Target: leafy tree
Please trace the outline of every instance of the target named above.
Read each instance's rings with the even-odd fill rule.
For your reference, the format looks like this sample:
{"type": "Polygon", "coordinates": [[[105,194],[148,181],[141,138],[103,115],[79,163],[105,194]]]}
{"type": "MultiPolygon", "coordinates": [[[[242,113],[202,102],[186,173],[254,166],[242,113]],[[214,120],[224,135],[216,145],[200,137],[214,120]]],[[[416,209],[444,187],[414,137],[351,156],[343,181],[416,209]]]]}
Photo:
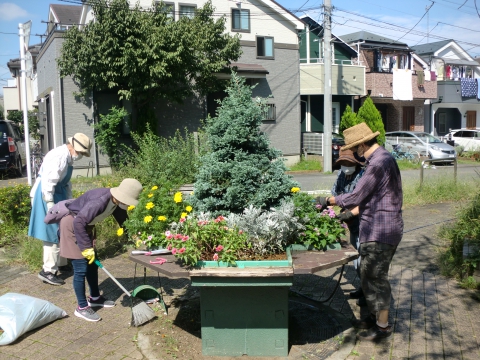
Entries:
{"type": "Polygon", "coordinates": [[[2,104],[0,102],[0,120],[3,120],[4,118],[4,108],[2,104]]]}
{"type": "MultiPolygon", "coordinates": [[[[39,126],[38,115],[36,110],[29,110],[28,113],[29,133],[33,139],[39,139],[39,126]]],[[[12,121],[16,123],[24,135],[24,128],[23,111],[17,110],[13,110],[8,112],[7,119],[12,121]]]]}
{"type": "Polygon", "coordinates": [[[23,111],[17,110],[12,110],[7,112],[7,120],[10,120],[21,126],[23,123],[23,111]]]}
{"type": "Polygon", "coordinates": [[[280,151],[270,147],[267,135],[259,130],[266,105],[265,99],[252,99],[252,88],[244,84],[245,80],[232,73],[230,85],[226,90],[228,96],[222,100],[214,118],[208,118],[205,131],[210,152],[203,156],[194,186],[194,193],[190,200],[197,211],[209,211],[216,215],[231,213],[242,213],[244,209],[250,205],[265,209],[279,205],[281,200],[291,195],[291,188],[297,185],[285,172],[286,168],[280,156],[280,151]]]}
{"type": "Polygon", "coordinates": [[[80,87],[80,95],[85,97],[91,90],[116,89],[120,98],[131,99],[136,107],[161,98],[178,102],[197,93],[203,94],[217,89],[219,82],[214,74],[219,72],[231,61],[237,60],[241,53],[238,35],[232,36],[225,32],[225,17],[213,19],[214,9],[210,1],[196,10],[194,18],[183,17],[176,22],[167,16],[169,8],[161,2],[146,10],[138,4],[131,8],[128,0],[93,0],[89,2],[92,7],[96,20],[88,24],[81,30],[74,26],[65,33],[61,56],[57,59],[62,77],[71,75],[80,87]]]}
{"type": "Polygon", "coordinates": [[[347,105],[345,110],[341,118],[339,130],[342,134],[344,130],[348,128],[358,124],[357,114],[355,113],[349,105],[347,105]]]}
{"type": "Polygon", "coordinates": [[[113,107],[107,115],[100,114],[100,121],[94,126],[95,132],[95,140],[100,145],[102,152],[108,155],[110,163],[114,167],[116,167],[119,161],[120,151],[119,153],[120,147],[121,125],[125,117],[128,116],[128,112],[124,108],[113,107]]]}
{"type": "Polygon", "coordinates": [[[378,143],[383,146],[385,143],[385,130],[382,118],[380,112],[378,111],[370,97],[367,97],[365,101],[358,111],[357,115],[358,123],[365,122],[370,128],[373,132],[378,131],[381,133],[378,137],[378,143]]]}

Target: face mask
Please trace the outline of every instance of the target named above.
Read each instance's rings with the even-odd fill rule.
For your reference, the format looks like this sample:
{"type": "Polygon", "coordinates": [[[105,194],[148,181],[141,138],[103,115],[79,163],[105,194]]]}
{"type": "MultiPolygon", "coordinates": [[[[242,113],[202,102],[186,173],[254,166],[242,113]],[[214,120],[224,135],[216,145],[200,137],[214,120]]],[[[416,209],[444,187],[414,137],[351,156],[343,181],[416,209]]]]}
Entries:
{"type": "Polygon", "coordinates": [[[342,170],[346,175],[350,175],[354,173],[356,168],[356,166],[350,166],[352,167],[343,166],[342,164],[341,168],[341,172],[342,170]]]}
{"type": "Polygon", "coordinates": [[[121,203],[119,203],[118,206],[120,209],[127,210],[128,206],[128,205],[121,203]]]}
{"type": "Polygon", "coordinates": [[[81,159],[84,156],[80,153],[76,153],[76,155],[72,155],[72,159],[73,161],[77,161],[81,159]]]}

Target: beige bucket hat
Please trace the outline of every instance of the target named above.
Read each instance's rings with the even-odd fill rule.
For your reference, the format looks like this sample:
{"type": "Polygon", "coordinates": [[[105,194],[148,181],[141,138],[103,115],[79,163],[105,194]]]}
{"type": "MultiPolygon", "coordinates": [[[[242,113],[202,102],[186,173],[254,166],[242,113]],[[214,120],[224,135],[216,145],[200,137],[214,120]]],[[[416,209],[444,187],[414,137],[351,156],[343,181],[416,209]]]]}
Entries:
{"type": "Polygon", "coordinates": [[[82,153],[85,157],[90,157],[90,151],[92,146],[92,142],[89,137],[82,133],[75,133],[73,137],[68,137],[68,142],[73,146],[75,151],[78,153],[82,153]]]}
{"type": "Polygon", "coordinates": [[[137,205],[138,203],[139,196],[143,188],[141,184],[138,180],[130,178],[126,178],[128,179],[124,179],[118,187],[112,188],[110,190],[111,194],[119,201],[127,205],[137,205]]]}
{"type": "Polygon", "coordinates": [[[381,134],[377,130],[374,134],[367,124],[362,122],[362,123],[356,125],[344,130],[343,133],[345,141],[345,145],[340,150],[347,150],[358,145],[368,141],[381,134]]]}

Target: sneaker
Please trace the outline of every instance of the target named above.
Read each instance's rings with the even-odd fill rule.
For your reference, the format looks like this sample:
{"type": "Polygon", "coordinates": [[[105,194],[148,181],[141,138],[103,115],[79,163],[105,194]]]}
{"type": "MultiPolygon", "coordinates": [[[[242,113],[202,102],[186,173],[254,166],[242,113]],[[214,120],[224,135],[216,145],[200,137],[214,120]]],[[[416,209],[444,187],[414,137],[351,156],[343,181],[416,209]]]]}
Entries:
{"type": "Polygon", "coordinates": [[[115,305],[115,302],[107,299],[102,296],[101,296],[96,300],[94,300],[89,296],[87,299],[89,306],[94,307],[103,307],[107,308],[116,306],[115,305]]]}
{"type": "Polygon", "coordinates": [[[365,329],[369,329],[376,325],[376,317],[372,314],[369,315],[369,316],[363,319],[359,320],[356,319],[352,321],[352,325],[356,328],[365,329]]]}
{"type": "Polygon", "coordinates": [[[390,337],[392,334],[392,330],[391,326],[387,326],[386,328],[380,328],[379,326],[375,324],[372,328],[359,334],[357,334],[357,338],[361,340],[374,341],[375,341],[390,337]]]}
{"type": "Polygon", "coordinates": [[[43,269],[38,275],[39,278],[45,282],[48,283],[52,285],[61,285],[65,284],[65,282],[54,274],[50,272],[45,272],[43,269]]]}
{"type": "Polygon", "coordinates": [[[78,306],[74,313],[74,315],[85,320],[92,322],[96,322],[101,320],[101,317],[89,306],[81,310],[78,306]]]}

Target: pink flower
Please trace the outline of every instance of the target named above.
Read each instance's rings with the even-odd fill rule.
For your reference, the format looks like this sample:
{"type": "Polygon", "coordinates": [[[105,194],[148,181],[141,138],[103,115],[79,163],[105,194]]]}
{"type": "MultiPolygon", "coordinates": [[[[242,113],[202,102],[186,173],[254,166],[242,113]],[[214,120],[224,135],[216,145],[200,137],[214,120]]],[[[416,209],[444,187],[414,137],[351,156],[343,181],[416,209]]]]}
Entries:
{"type": "Polygon", "coordinates": [[[171,232],[167,230],[166,232],[165,230],[165,236],[167,237],[171,235],[171,232]]]}
{"type": "Polygon", "coordinates": [[[182,223],[186,221],[186,218],[181,218],[180,221],[180,223],[182,223]]]}
{"type": "Polygon", "coordinates": [[[224,230],[228,231],[230,229],[226,226],[224,226],[224,230]]]}
{"type": "Polygon", "coordinates": [[[177,249],[176,248],[172,248],[171,251],[173,255],[175,255],[177,251],[177,249]]]}
{"type": "Polygon", "coordinates": [[[179,253],[184,253],[186,249],[183,247],[177,251],[179,251],[179,253]]]}
{"type": "Polygon", "coordinates": [[[174,238],[176,239],[180,239],[184,237],[183,236],[182,234],[175,234],[174,238]]]}
{"type": "Polygon", "coordinates": [[[168,250],[172,250],[172,246],[170,243],[167,247],[168,250]]]}
{"type": "Polygon", "coordinates": [[[148,240],[152,240],[152,235],[150,235],[149,237],[148,235],[148,240]]]}
{"type": "Polygon", "coordinates": [[[188,235],[184,235],[182,239],[183,242],[187,241],[188,239],[189,241],[189,236],[188,235]]]}
{"type": "Polygon", "coordinates": [[[239,234],[243,234],[243,230],[239,230],[238,234],[239,232],[239,234]]]}
{"type": "Polygon", "coordinates": [[[216,251],[219,252],[223,250],[225,248],[221,245],[219,245],[216,247],[216,251]]]}
{"type": "Polygon", "coordinates": [[[216,261],[218,261],[218,257],[219,258],[217,253],[216,252],[213,256],[213,260],[216,261]]]}
{"type": "Polygon", "coordinates": [[[220,215],[221,216],[219,216],[214,220],[216,224],[217,223],[218,223],[225,220],[225,219],[224,217],[220,215]]]}

